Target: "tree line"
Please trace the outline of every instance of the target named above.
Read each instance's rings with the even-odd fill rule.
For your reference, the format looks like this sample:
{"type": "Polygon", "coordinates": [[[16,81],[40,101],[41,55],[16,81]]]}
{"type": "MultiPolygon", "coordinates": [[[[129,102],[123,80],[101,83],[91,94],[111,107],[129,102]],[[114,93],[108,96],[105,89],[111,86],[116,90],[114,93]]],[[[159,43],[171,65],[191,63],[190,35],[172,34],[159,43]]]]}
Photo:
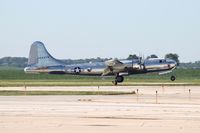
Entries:
{"type": "MultiPolygon", "coordinates": [[[[26,67],[28,62],[28,58],[22,57],[2,57],[4,58],[0,58],[0,66],[11,67],[17,67],[22,68],[26,67]]],[[[179,67],[184,68],[199,68],[200,70],[200,61],[185,63],[181,63],[179,59],[179,55],[175,53],[168,53],[170,54],[166,54],[165,57],[166,58],[175,60],[179,65],[179,67]]],[[[61,60],[64,62],[69,65],[72,64],[82,63],[97,62],[103,62],[112,58],[104,58],[96,57],[98,58],[81,59],[67,59],[61,60]]],[[[137,54],[130,54],[126,59],[130,60],[139,59],[142,57],[135,55],[137,54]]],[[[158,58],[158,56],[154,54],[152,54],[148,56],[147,55],[146,59],[154,58],[158,58]]]]}

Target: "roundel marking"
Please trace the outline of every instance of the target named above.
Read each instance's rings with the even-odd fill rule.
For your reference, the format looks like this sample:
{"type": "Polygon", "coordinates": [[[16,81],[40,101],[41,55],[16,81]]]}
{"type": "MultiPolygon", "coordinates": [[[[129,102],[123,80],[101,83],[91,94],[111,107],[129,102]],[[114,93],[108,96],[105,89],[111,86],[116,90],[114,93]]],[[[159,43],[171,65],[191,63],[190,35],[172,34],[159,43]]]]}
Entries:
{"type": "Polygon", "coordinates": [[[79,74],[81,72],[81,68],[79,67],[75,67],[74,69],[74,73],[79,74]]]}

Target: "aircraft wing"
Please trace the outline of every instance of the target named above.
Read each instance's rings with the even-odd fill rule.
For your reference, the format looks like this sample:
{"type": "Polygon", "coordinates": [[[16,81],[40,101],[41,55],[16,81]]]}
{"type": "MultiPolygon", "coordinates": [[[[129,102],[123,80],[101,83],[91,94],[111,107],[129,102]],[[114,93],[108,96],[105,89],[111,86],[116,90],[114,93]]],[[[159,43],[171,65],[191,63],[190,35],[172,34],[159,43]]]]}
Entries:
{"type": "Polygon", "coordinates": [[[105,62],[106,66],[106,68],[105,68],[103,73],[102,76],[111,75],[109,74],[114,74],[127,71],[127,66],[121,62],[117,59],[113,59],[115,60],[110,60],[105,62]]]}
{"type": "Polygon", "coordinates": [[[124,64],[117,59],[112,60],[114,59],[110,60],[109,60],[105,62],[106,66],[113,66],[118,65],[122,65],[124,64]]]}

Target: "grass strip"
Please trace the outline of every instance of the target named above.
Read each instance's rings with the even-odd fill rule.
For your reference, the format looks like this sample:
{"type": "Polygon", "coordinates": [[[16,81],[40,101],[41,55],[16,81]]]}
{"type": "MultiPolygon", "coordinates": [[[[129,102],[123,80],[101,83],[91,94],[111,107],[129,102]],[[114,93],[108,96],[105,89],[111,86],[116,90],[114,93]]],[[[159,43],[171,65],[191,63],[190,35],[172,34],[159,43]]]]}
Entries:
{"type": "MultiPolygon", "coordinates": [[[[112,86],[114,85],[110,82],[105,81],[101,82],[89,82],[91,81],[85,82],[72,82],[54,81],[20,81],[12,80],[6,81],[0,80],[0,87],[20,87],[27,86],[25,87],[40,86],[112,86]]],[[[120,86],[163,86],[161,85],[168,86],[200,86],[200,82],[199,80],[195,81],[196,80],[191,81],[173,82],[164,82],[158,81],[154,80],[156,81],[151,81],[135,82],[125,81],[124,83],[120,84],[117,85],[120,86]]]]}
{"type": "Polygon", "coordinates": [[[20,91],[10,90],[12,91],[8,90],[3,90],[1,91],[0,92],[0,96],[26,96],[24,95],[28,96],[41,95],[122,95],[135,94],[134,90],[133,92],[127,92],[111,91],[20,91]]]}

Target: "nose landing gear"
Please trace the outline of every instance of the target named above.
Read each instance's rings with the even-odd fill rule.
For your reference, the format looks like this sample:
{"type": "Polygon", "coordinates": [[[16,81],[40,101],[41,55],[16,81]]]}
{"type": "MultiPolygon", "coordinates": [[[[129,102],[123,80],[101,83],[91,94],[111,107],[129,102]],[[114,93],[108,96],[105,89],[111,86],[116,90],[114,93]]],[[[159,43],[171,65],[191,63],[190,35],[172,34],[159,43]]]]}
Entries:
{"type": "Polygon", "coordinates": [[[173,75],[170,77],[171,81],[175,81],[176,79],[177,78],[173,75]]]}

